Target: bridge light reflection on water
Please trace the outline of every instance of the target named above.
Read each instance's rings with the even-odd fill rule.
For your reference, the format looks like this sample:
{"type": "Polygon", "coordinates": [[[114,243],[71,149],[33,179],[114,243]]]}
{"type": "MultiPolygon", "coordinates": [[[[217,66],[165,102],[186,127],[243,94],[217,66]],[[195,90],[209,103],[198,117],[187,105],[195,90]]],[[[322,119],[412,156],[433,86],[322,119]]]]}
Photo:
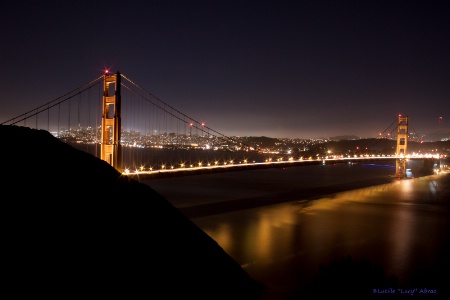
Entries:
{"type": "MultiPolygon", "coordinates": [[[[281,299],[280,294],[286,293],[295,296],[300,290],[305,290],[320,266],[334,259],[349,255],[355,258],[366,258],[383,268],[387,275],[395,274],[399,279],[399,287],[404,288],[413,285],[428,285],[432,288],[440,287],[435,280],[424,281],[430,277],[436,278],[440,276],[436,270],[441,254],[448,252],[448,208],[444,201],[436,208],[437,201],[443,200],[439,187],[441,175],[398,181],[340,192],[304,201],[301,192],[296,192],[297,198],[283,199],[288,201],[271,205],[264,205],[249,209],[196,217],[192,220],[210,236],[246,270],[252,277],[268,284],[274,297],[268,295],[265,299],[281,299]]],[[[291,176],[282,178],[302,185],[303,179],[307,179],[313,171],[312,166],[307,172],[289,170],[291,176]]],[[[237,188],[242,196],[245,186],[256,184],[262,177],[257,173],[244,178],[246,182],[237,188]],[[250,176],[258,177],[253,180],[250,176]]],[[[341,182],[347,180],[341,174],[346,168],[329,166],[328,171],[335,175],[331,180],[341,182]]],[[[365,171],[365,165],[354,174],[355,178],[364,177],[371,173],[365,171]]],[[[221,183],[236,184],[236,180],[224,179],[216,186],[226,189],[221,183]]],[[[265,172],[266,176],[284,176],[277,172],[265,172]]],[[[167,196],[176,203],[182,203],[169,192],[167,196]]],[[[176,181],[178,183],[186,181],[192,184],[193,180],[184,179],[176,181]]],[[[202,199],[209,199],[214,197],[201,194],[202,199]]],[[[322,166],[314,169],[321,174],[322,166]]],[[[214,189],[215,195],[220,194],[219,190],[214,189]]],[[[290,297],[297,300],[303,297],[290,297]]],[[[158,181],[155,186],[161,188],[158,181]]],[[[269,190],[271,194],[276,190],[269,190]]]]}

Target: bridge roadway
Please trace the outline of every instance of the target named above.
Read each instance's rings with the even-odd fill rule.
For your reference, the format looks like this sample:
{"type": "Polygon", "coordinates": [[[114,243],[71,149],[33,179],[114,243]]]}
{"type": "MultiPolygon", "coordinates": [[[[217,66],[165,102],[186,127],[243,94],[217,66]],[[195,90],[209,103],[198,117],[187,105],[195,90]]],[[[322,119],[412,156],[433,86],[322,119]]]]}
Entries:
{"type": "MultiPolygon", "coordinates": [[[[269,168],[281,168],[311,165],[330,164],[353,163],[377,163],[381,162],[390,163],[394,162],[400,157],[394,156],[363,156],[365,157],[341,158],[333,158],[309,160],[289,160],[281,161],[259,162],[252,162],[235,164],[209,165],[194,167],[190,167],[167,169],[163,169],[144,171],[135,170],[134,172],[130,171],[126,171],[121,174],[129,176],[138,180],[143,180],[170,177],[206,174],[246,170],[251,170],[269,168]]],[[[411,157],[407,159],[413,161],[426,161],[429,173],[432,173],[433,169],[434,161],[440,159],[436,157],[411,157]]]]}

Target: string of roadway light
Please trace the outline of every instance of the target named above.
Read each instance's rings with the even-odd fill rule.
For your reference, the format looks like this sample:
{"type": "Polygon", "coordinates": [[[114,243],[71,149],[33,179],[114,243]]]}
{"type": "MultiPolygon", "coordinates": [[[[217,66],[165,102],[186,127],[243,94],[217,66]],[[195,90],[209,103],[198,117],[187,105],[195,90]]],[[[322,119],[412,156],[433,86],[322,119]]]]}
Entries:
{"type": "Polygon", "coordinates": [[[124,175],[148,174],[187,171],[194,171],[218,168],[234,168],[244,166],[263,166],[278,165],[307,162],[318,162],[322,161],[322,164],[331,163],[359,161],[369,160],[387,160],[404,159],[408,160],[413,159],[444,159],[448,156],[437,154],[420,154],[412,153],[414,154],[404,156],[402,155],[355,155],[352,157],[343,157],[338,156],[323,158],[319,158],[315,159],[311,158],[305,159],[303,158],[295,159],[291,157],[286,160],[281,159],[281,158],[274,160],[270,158],[262,162],[250,162],[244,159],[243,161],[236,163],[232,160],[224,161],[221,165],[218,160],[213,163],[205,163],[199,162],[196,164],[191,164],[187,165],[182,163],[178,168],[173,165],[167,166],[167,164],[163,164],[156,168],[151,167],[149,168],[141,167],[132,171],[126,167],[122,173],[124,175]]]}

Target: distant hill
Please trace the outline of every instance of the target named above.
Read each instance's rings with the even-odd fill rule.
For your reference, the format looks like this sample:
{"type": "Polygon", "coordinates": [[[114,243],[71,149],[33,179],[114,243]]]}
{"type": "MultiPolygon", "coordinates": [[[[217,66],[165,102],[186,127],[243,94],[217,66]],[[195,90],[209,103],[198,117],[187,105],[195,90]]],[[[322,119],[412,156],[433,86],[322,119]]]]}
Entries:
{"type": "MultiPolygon", "coordinates": [[[[355,140],[351,140],[329,141],[325,143],[310,145],[310,153],[326,153],[327,150],[331,150],[333,154],[364,153],[369,153],[373,154],[382,153],[386,154],[390,153],[394,154],[396,152],[397,142],[396,140],[384,139],[359,139],[355,140]]],[[[438,150],[441,152],[446,152],[450,153],[450,141],[427,142],[423,143],[409,141],[407,145],[407,152],[426,153],[432,153],[438,150]]]]}
{"type": "Polygon", "coordinates": [[[333,141],[350,140],[356,140],[360,139],[360,137],[353,135],[341,135],[343,136],[338,136],[330,137],[329,140],[333,141]]]}
{"type": "Polygon", "coordinates": [[[241,137],[242,142],[248,145],[251,145],[257,148],[272,148],[276,146],[280,141],[280,139],[263,136],[255,137],[257,136],[250,136],[248,137],[241,137]]]}
{"type": "Polygon", "coordinates": [[[123,176],[104,161],[60,141],[46,131],[14,126],[0,125],[2,170],[2,202],[3,224],[2,250],[3,255],[2,270],[4,275],[3,285],[11,289],[15,297],[74,298],[156,299],[257,299],[265,288],[262,284],[253,280],[218,244],[160,195],[148,186],[123,176]]]}

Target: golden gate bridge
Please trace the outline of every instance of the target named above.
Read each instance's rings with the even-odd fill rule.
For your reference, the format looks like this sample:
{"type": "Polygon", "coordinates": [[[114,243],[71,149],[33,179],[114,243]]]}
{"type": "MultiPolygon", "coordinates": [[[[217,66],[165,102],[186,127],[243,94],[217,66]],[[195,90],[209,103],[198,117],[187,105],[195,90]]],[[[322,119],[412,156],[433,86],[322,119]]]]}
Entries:
{"type": "MultiPolygon", "coordinates": [[[[319,159],[304,159],[303,157],[263,155],[257,145],[251,146],[234,137],[227,136],[175,108],[140,86],[123,74],[118,72],[113,75],[106,70],[104,74],[57,98],[20,115],[1,123],[1,125],[20,125],[49,131],[56,137],[100,158],[125,175],[165,173],[172,172],[189,172],[210,169],[218,170],[267,166],[293,165],[317,163],[319,159]]],[[[386,130],[396,125],[397,143],[396,152],[388,155],[370,156],[332,157],[320,158],[321,163],[331,162],[367,160],[396,160],[396,177],[406,177],[406,161],[411,158],[407,151],[408,147],[408,117],[400,115],[386,130]]]]}

